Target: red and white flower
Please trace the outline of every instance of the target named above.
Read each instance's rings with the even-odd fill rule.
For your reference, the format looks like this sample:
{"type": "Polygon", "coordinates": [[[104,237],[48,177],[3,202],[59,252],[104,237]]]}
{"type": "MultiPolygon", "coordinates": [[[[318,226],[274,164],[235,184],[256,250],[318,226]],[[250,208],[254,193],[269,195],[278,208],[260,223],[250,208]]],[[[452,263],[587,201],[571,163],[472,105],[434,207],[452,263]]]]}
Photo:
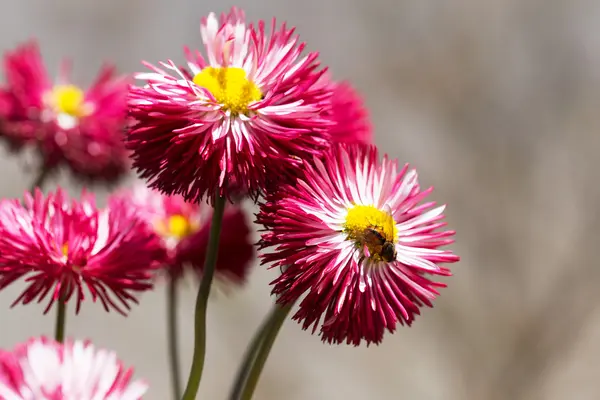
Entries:
{"type": "Polygon", "coordinates": [[[228,197],[233,194],[255,194],[263,190],[269,177],[284,176],[287,171],[300,165],[302,159],[320,153],[328,147],[328,127],[331,123],[325,115],[330,105],[331,87],[321,77],[325,70],[319,69],[316,52],[301,56],[305,46],[285,23],[278,27],[274,20],[270,33],[265,32],[265,24],[262,20],[255,26],[246,24],[243,11],[233,8],[229,14],[223,14],[219,20],[213,12],[201,22],[201,33],[206,55],[186,49],[187,68],[177,66],[173,61],[160,63],[160,67],[146,64],[151,72],[137,74],[137,78],[146,82],[145,87],[131,87],[130,114],[136,121],[127,138],[128,146],[133,152],[134,165],[152,188],[156,188],[167,194],[181,194],[187,200],[195,202],[204,198],[214,199],[215,194],[228,197]]]}
{"type": "Polygon", "coordinates": [[[45,196],[37,189],[34,194],[26,193],[23,203],[17,199],[0,199],[0,290],[22,278],[26,278],[27,287],[13,304],[21,303],[40,302],[49,297],[46,313],[56,301],[75,301],[77,313],[86,296],[85,289],[89,291],[92,301],[99,300],[107,311],[112,308],[123,314],[137,301],[133,294],[151,289],[153,272],[164,258],[161,240],[131,208],[123,199],[110,198],[106,208],[96,208],[94,194],[83,192],[79,201],[70,199],[61,188],[45,196]]]}
{"type": "Polygon", "coordinates": [[[0,399],[11,400],[81,400],[85,399],[104,400],[140,400],[149,387],[145,382],[132,380],[133,370],[125,368],[114,352],[95,348],[90,342],[76,341],[68,341],[64,344],[43,337],[32,339],[18,346],[12,351],[0,351],[0,399]]]}
{"type": "Polygon", "coordinates": [[[300,308],[294,317],[306,329],[313,325],[313,332],[319,327],[323,340],[332,343],[380,343],[386,329],[393,332],[398,324],[411,324],[423,305],[431,306],[443,284],[432,280],[431,276],[447,276],[451,273],[443,264],[456,262],[460,259],[450,251],[439,248],[453,242],[454,231],[439,230],[447,224],[442,221],[444,206],[434,207],[435,202],[423,202],[433,189],[421,190],[416,171],[405,166],[399,170],[397,161],[385,157],[380,162],[375,146],[337,145],[324,158],[305,163],[305,175],[294,185],[283,185],[279,190],[268,195],[258,215],[257,222],[266,226],[261,239],[262,261],[282,270],[281,274],[274,282],[273,292],[281,303],[293,303],[300,299],[300,308]]]}

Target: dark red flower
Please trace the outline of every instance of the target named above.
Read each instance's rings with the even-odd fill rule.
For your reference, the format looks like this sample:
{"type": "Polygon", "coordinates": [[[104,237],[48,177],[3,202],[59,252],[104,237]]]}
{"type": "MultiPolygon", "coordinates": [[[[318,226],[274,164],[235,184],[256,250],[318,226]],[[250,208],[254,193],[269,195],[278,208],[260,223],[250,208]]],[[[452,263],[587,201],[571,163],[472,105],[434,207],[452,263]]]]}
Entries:
{"type": "MultiPolygon", "coordinates": [[[[186,202],[182,196],[167,196],[140,183],[131,190],[127,189],[116,194],[131,204],[135,211],[162,239],[162,245],[167,256],[164,263],[171,277],[176,279],[181,277],[187,268],[192,268],[201,274],[204,265],[212,215],[212,208],[186,202]]],[[[254,247],[250,239],[251,232],[245,214],[241,208],[231,204],[226,208],[222,224],[217,263],[215,270],[216,277],[223,281],[239,285],[245,283],[249,273],[249,268],[254,258],[254,247]]]]}

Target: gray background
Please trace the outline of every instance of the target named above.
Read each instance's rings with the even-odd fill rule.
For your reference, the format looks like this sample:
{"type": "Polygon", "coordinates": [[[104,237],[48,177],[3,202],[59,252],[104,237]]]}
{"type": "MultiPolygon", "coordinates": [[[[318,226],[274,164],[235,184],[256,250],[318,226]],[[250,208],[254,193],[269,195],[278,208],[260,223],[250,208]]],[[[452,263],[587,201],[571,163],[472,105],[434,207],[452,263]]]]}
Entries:
{"type": "MultiPolygon", "coordinates": [[[[419,167],[423,186],[435,185],[435,199],[448,203],[448,221],[458,232],[455,250],[464,259],[453,267],[455,274],[433,310],[427,310],[413,327],[388,336],[381,346],[368,348],[328,347],[290,321],[285,325],[258,388],[256,399],[599,399],[600,318],[597,312],[599,273],[597,265],[599,184],[597,156],[600,124],[600,2],[589,0],[395,1],[315,0],[293,1],[238,1],[251,19],[276,17],[293,25],[339,79],[349,78],[364,95],[373,117],[377,143],[395,157],[419,167]]],[[[225,2],[180,0],[39,0],[3,1],[0,17],[0,50],[4,51],[31,37],[39,38],[48,65],[54,73],[62,55],[74,58],[76,82],[89,83],[103,60],[114,60],[122,71],[140,71],[139,60],[182,59],[182,45],[200,46],[199,19],[210,11],[224,12],[231,5],[225,2]]],[[[87,304],[78,319],[69,318],[68,333],[117,350],[123,360],[152,383],[148,399],[169,399],[170,393],[166,361],[164,317],[164,286],[145,296],[127,319],[103,312],[99,305],[87,304]]],[[[257,267],[248,288],[229,297],[219,296],[210,304],[208,368],[199,399],[223,399],[246,342],[270,303],[267,286],[271,274],[257,267]]],[[[7,308],[21,289],[16,286],[0,293],[0,346],[7,347],[38,333],[52,334],[53,314],[42,318],[40,306],[7,308]]],[[[0,183],[3,196],[20,196],[31,180],[14,157],[3,156],[0,183]]],[[[181,325],[185,373],[191,358],[193,291],[191,286],[182,292],[181,325]]]]}

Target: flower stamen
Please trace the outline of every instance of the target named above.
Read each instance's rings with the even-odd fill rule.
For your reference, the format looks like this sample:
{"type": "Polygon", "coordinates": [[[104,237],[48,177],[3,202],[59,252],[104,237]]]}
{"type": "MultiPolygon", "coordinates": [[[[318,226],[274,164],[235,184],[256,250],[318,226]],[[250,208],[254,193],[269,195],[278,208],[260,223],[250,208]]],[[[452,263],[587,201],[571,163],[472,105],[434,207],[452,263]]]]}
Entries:
{"type": "Polygon", "coordinates": [[[215,100],[221,104],[234,115],[244,114],[248,114],[248,105],[253,102],[259,101],[262,97],[260,89],[251,81],[247,77],[244,69],[237,67],[222,67],[218,68],[212,67],[206,67],[193,77],[193,83],[206,89],[214,96],[215,100]]]}
{"type": "Polygon", "coordinates": [[[91,112],[90,105],[85,102],[85,96],[83,90],[74,85],[56,85],[48,95],[48,100],[53,109],[58,113],[67,115],[75,118],[79,118],[87,115],[91,112]]]}
{"type": "Polygon", "coordinates": [[[181,215],[174,215],[169,218],[167,224],[169,233],[174,236],[180,239],[187,236],[192,233],[193,229],[189,219],[181,215]]]}
{"type": "Polygon", "coordinates": [[[180,214],[175,214],[164,220],[159,220],[155,225],[156,232],[160,235],[167,238],[173,238],[180,240],[196,232],[198,228],[198,224],[190,220],[190,218],[180,214]]]}
{"type": "Polygon", "coordinates": [[[68,250],[69,248],[68,243],[64,243],[61,249],[61,250],[64,257],[68,257],[68,250]]]}

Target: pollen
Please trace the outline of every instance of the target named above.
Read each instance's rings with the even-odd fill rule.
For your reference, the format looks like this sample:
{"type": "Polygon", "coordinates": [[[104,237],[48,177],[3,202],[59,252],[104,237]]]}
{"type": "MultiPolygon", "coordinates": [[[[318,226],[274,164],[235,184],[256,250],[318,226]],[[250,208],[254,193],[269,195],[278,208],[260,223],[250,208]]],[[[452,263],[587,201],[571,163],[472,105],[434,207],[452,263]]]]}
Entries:
{"type": "Polygon", "coordinates": [[[200,86],[208,90],[220,104],[234,115],[244,114],[248,114],[248,105],[261,99],[262,94],[259,88],[251,81],[247,77],[246,73],[242,68],[234,67],[223,67],[219,68],[207,67],[194,76],[193,81],[196,85],[200,86]]]}
{"type": "Polygon", "coordinates": [[[89,113],[89,105],[85,103],[85,96],[83,91],[75,85],[57,85],[52,90],[50,94],[50,102],[56,111],[74,117],[82,117],[89,113]]]}
{"type": "Polygon", "coordinates": [[[178,239],[181,239],[190,235],[194,231],[193,227],[188,218],[182,215],[174,215],[169,217],[167,223],[167,230],[169,235],[178,239]]]}
{"type": "Polygon", "coordinates": [[[398,234],[392,215],[388,212],[379,209],[374,206],[368,205],[356,205],[348,210],[344,225],[345,231],[351,239],[358,240],[364,233],[367,229],[376,229],[387,241],[394,242],[398,234]]]}
{"type": "Polygon", "coordinates": [[[69,248],[67,243],[63,244],[63,245],[61,249],[62,250],[62,254],[66,257],[68,257],[68,250],[69,248]]]}

